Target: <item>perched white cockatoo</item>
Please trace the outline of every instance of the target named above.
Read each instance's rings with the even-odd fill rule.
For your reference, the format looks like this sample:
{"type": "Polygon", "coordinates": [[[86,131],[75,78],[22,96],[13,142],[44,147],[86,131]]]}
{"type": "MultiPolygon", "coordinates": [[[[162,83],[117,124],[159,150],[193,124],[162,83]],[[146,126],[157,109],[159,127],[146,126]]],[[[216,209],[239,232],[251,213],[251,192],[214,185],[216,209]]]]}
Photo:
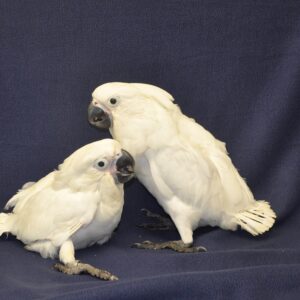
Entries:
{"type": "Polygon", "coordinates": [[[101,270],[75,260],[74,249],[81,249],[97,243],[102,244],[108,240],[119,223],[122,213],[124,197],[123,190],[123,183],[129,180],[133,177],[134,160],[128,152],[122,149],[117,141],[110,139],[105,139],[84,146],[73,153],[55,170],[35,183],[25,184],[21,190],[7,202],[5,209],[13,208],[12,213],[0,213],[0,236],[4,233],[11,233],[24,243],[27,250],[38,252],[45,258],[53,258],[58,255],[60,260],[63,264],[55,264],[56,269],[68,274],[77,274],[85,272],[105,280],[114,280],[118,278],[105,270],[101,270]]]}
{"type": "Polygon", "coordinates": [[[256,201],[247,185],[234,166],[226,151],[225,144],[217,139],[194,120],[184,115],[178,106],[173,103],[173,98],[169,93],[158,87],[147,84],[114,82],[101,85],[94,90],[88,112],[89,120],[91,124],[99,128],[109,128],[111,134],[126,149],[132,154],[135,160],[135,172],[137,177],[156,199],[173,221],[180,235],[182,241],[158,244],[147,241],[141,244],[136,244],[137,247],[151,249],[169,248],[182,252],[189,252],[205,250],[201,248],[187,249],[193,244],[193,232],[197,227],[206,225],[217,226],[227,230],[236,230],[239,226],[253,235],[258,235],[267,231],[273,226],[276,216],[267,201],[256,201]]]}

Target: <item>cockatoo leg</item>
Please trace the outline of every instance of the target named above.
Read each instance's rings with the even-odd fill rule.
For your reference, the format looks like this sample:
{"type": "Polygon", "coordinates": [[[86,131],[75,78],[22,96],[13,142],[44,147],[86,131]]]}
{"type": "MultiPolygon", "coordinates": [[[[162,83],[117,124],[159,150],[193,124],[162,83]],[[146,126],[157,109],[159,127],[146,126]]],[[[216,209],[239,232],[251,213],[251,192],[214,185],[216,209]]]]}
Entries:
{"type": "MultiPolygon", "coordinates": [[[[184,253],[192,253],[203,252],[207,251],[205,247],[199,246],[193,246],[193,231],[187,219],[186,218],[182,218],[179,214],[175,215],[171,218],[174,220],[174,224],[171,220],[167,220],[173,223],[173,226],[176,226],[182,240],[175,241],[171,241],[159,243],[155,243],[150,241],[145,241],[141,243],[136,243],[132,245],[133,248],[158,250],[163,249],[171,249],[177,252],[184,253]]],[[[153,214],[147,210],[143,212],[148,216],[161,219],[160,215],[153,214]]]]}
{"type": "Polygon", "coordinates": [[[132,245],[133,248],[144,249],[160,250],[161,249],[171,249],[177,252],[184,253],[190,253],[205,252],[206,250],[207,249],[201,246],[192,246],[192,244],[186,244],[181,240],[177,240],[179,241],[171,241],[160,243],[156,243],[149,241],[145,241],[141,243],[136,243],[132,245]]]}
{"type": "Polygon", "coordinates": [[[161,216],[161,215],[154,213],[145,208],[142,208],[141,211],[144,215],[155,220],[157,222],[153,223],[144,223],[137,225],[137,227],[144,228],[150,230],[176,230],[176,228],[173,222],[170,218],[161,216]]]}
{"type": "Polygon", "coordinates": [[[64,242],[60,249],[59,254],[59,259],[63,264],[58,263],[54,265],[54,268],[59,271],[69,275],[74,275],[78,274],[85,273],[103,280],[118,280],[118,277],[114,276],[108,271],[93,267],[92,265],[79,262],[78,260],[75,260],[75,253],[74,246],[71,240],[67,240],[69,241],[64,242]]]}

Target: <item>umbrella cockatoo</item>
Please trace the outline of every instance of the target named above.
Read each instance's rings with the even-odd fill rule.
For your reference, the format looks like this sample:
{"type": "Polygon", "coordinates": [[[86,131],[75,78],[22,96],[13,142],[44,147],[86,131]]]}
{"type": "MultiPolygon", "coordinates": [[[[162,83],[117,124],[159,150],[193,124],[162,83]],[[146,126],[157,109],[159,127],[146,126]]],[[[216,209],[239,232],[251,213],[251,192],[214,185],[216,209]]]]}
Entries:
{"type": "Polygon", "coordinates": [[[105,280],[114,280],[118,278],[105,270],[97,269],[90,265],[82,263],[76,260],[74,254],[75,249],[81,249],[97,243],[102,244],[108,240],[119,223],[123,207],[123,184],[133,177],[133,171],[134,161],[132,157],[127,151],[123,150],[117,141],[110,139],[105,139],[84,146],[73,153],[55,170],[35,183],[31,182],[23,186],[21,190],[7,202],[5,209],[13,208],[12,213],[0,213],[0,236],[4,233],[11,233],[24,243],[27,250],[38,252],[45,258],[53,258],[57,256],[63,264],[56,264],[55,268],[67,274],[77,274],[85,272],[105,280]]]}
{"type": "Polygon", "coordinates": [[[160,244],[147,241],[136,245],[139,248],[155,249],[168,248],[182,252],[191,252],[205,250],[200,247],[192,247],[193,237],[193,232],[197,227],[206,225],[217,226],[227,230],[236,230],[239,226],[253,235],[259,235],[269,230],[273,225],[276,217],[268,202],[255,200],[249,188],[234,166],[226,150],[225,144],[217,139],[194,120],[184,115],[178,106],[174,104],[172,95],[160,88],[149,84],[112,82],[104,84],[95,89],[88,110],[89,122],[96,127],[109,129],[112,136],[126,149],[133,155],[136,163],[135,172],[138,179],[156,199],[173,221],[181,237],[181,241],[174,241],[160,244]]]}

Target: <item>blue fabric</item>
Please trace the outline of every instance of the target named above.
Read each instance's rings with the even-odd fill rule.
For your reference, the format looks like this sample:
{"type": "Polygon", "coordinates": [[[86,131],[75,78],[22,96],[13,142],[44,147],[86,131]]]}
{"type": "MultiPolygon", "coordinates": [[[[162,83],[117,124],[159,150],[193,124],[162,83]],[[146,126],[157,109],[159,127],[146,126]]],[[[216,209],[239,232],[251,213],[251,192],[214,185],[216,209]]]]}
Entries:
{"type": "Polygon", "coordinates": [[[268,200],[278,215],[278,221],[270,232],[260,237],[252,237],[244,231],[231,232],[213,228],[201,228],[195,232],[195,244],[207,247],[208,253],[180,254],[168,250],[156,252],[129,248],[131,243],[146,240],[163,241],[179,238],[176,232],[150,232],[134,227],[145,220],[138,210],[145,207],[161,213],[160,208],[146,190],[136,181],[126,185],[126,201],[123,217],[118,231],[110,242],[101,247],[96,246],[76,252],[78,259],[109,270],[121,278],[118,282],[103,282],[87,276],[67,276],[52,269],[53,261],[24,250],[21,243],[12,237],[0,238],[0,299],[62,298],[68,299],[300,299],[300,202],[300,159],[300,5],[299,1],[266,0],[262,1],[140,1],[80,1],[21,1],[0,0],[0,77],[0,131],[0,200],[1,208],[24,182],[37,180],[52,170],[79,146],[110,135],[90,127],[87,121],[87,107],[94,87],[109,81],[146,82],[160,86],[173,94],[184,113],[194,118],[221,140],[226,141],[231,157],[257,198],[268,200]]]}

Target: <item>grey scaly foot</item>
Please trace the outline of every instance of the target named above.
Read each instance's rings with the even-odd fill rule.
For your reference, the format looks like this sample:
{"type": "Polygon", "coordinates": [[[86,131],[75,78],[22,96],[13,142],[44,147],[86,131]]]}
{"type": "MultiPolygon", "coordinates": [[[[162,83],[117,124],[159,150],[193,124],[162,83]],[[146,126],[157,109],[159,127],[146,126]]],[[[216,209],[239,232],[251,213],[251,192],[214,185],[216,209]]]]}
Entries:
{"type": "Polygon", "coordinates": [[[83,273],[85,273],[103,280],[111,281],[118,280],[118,277],[105,270],[100,269],[92,266],[92,265],[79,262],[74,263],[76,264],[68,264],[64,265],[57,262],[54,266],[55,269],[66,274],[71,275],[75,275],[83,273]]]}
{"type": "Polygon", "coordinates": [[[191,253],[204,252],[208,251],[204,247],[200,246],[192,246],[192,244],[186,244],[181,240],[177,241],[172,241],[160,243],[156,243],[149,241],[145,241],[141,243],[136,243],[132,245],[133,248],[144,249],[160,250],[161,249],[171,249],[177,252],[184,253],[191,253]]]}
{"type": "Polygon", "coordinates": [[[158,222],[154,223],[145,223],[137,225],[138,227],[147,229],[152,230],[175,230],[176,228],[174,224],[170,218],[161,216],[161,215],[153,213],[147,209],[144,208],[140,210],[146,216],[156,220],[158,222]]]}

